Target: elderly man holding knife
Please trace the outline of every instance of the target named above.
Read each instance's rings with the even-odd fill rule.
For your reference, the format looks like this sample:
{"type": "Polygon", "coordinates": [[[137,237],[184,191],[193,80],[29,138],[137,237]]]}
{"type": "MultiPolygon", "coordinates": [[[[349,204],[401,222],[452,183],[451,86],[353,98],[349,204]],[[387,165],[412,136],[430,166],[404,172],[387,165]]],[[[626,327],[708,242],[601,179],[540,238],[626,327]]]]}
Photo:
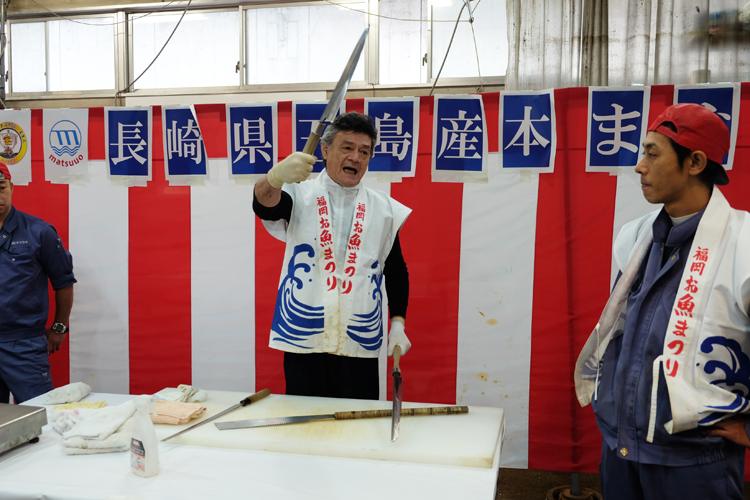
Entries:
{"type": "Polygon", "coordinates": [[[341,115],[330,124],[321,138],[321,148],[325,169],[315,180],[308,180],[317,158],[298,151],[274,166],[255,186],[254,210],[271,234],[286,243],[286,247],[270,338],[270,347],[284,351],[284,368],[288,394],[359,399],[379,399],[378,354],[385,340],[383,321],[383,277],[390,311],[391,325],[387,346],[389,356],[397,344],[404,355],[411,346],[404,328],[409,288],[408,273],[399,242],[398,233],[411,210],[384,193],[367,188],[361,182],[377,142],[377,132],[370,117],[354,112],[341,115]]]}

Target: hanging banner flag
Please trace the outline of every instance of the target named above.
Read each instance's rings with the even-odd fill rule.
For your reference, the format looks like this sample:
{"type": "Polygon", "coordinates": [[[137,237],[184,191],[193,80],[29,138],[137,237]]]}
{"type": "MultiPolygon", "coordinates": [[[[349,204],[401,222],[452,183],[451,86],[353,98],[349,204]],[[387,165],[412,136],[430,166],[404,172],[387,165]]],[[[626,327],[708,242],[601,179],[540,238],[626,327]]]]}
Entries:
{"type": "Polygon", "coordinates": [[[480,95],[453,95],[449,96],[435,96],[434,107],[432,170],[432,182],[467,182],[484,183],[488,182],[487,156],[488,156],[487,130],[482,99],[480,95]]]}
{"type": "Polygon", "coordinates": [[[368,172],[376,173],[381,180],[399,182],[404,177],[411,177],[415,175],[419,126],[419,97],[406,97],[402,98],[365,98],[365,114],[371,116],[378,131],[378,140],[368,167],[368,172]]]}
{"type": "Polygon", "coordinates": [[[230,177],[237,183],[253,183],[263,177],[277,161],[277,102],[271,103],[247,104],[227,104],[227,133],[228,155],[230,177]]]}
{"type": "Polygon", "coordinates": [[[733,165],[740,111],[740,95],[741,87],[740,83],[727,83],[723,84],[675,85],[674,92],[674,103],[692,103],[702,105],[716,114],[724,121],[730,132],[730,150],[723,160],[723,166],[725,170],[731,170],[733,165]]]}
{"type": "Polygon", "coordinates": [[[145,186],[152,177],[152,107],[105,107],[105,146],[109,180],[114,184],[130,186],[145,186]]]}
{"type": "MultiPolygon", "coordinates": [[[[303,151],[305,145],[315,124],[319,121],[329,101],[319,100],[321,101],[293,101],[292,106],[293,152],[303,151]]],[[[319,142],[313,154],[318,159],[313,168],[313,173],[318,173],[322,171],[324,167],[320,142],[319,142]]],[[[336,116],[346,112],[346,101],[342,100],[336,116]]]]}
{"type": "Polygon", "coordinates": [[[607,172],[616,173],[618,168],[634,168],[639,160],[639,153],[647,132],[650,95],[650,86],[640,87],[589,87],[587,148],[586,165],[586,172],[607,172]]]}
{"type": "Polygon", "coordinates": [[[21,110],[0,110],[0,160],[8,166],[14,185],[27,185],[32,181],[31,166],[31,109],[21,110]]]}
{"type": "Polygon", "coordinates": [[[43,135],[45,176],[47,181],[57,184],[74,184],[85,185],[89,182],[88,153],[88,131],[89,111],[86,107],[82,109],[43,109],[43,135]]]}
{"type": "Polygon", "coordinates": [[[193,105],[176,105],[174,106],[162,106],[162,114],[165,175],[170,185],[180,186],[191,185],[203,185],[208,176],[206,149],[193,105]]]}
{"type": "Polygon", "coordinates": [[[529,170],[541,173],[553,173],[557,140],[553,90],[536,91],[501,92],[499,104],[499,151],[500,173],[508,173],[529,170]]]}

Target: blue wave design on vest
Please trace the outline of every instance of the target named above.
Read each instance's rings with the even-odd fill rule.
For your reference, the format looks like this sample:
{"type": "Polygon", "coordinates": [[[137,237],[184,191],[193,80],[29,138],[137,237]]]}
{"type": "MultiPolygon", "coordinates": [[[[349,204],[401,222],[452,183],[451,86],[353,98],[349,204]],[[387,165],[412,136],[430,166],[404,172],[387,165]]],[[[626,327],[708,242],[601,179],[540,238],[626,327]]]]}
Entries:
{"type": "Polygon", "coordinates": [[[276,335],[273,340],[280,341],[305,349],[311,349],[311,347],[299,344],[305,342],[312,336],[322,333],[324,328],[324,308],[307,305],[295,297],[294,290],[303,288],[303,280],[296,276],[298,270],[308,275],[311,271],[311,265],[304,263],[296,263],[297,257],[305,253],[310,259],[314,259],[315,253],[312,246],[308,244],[300,244],[295,247],[287,269],[287,273],[278,290],[275,310],[273,319],[272,330],[276,335]]]}
{"type": "MultiPolygon", "coordinates": [[[[347,327],[347,333],[352,339],[360,344],[364,349],[373,351],[378,349],[382,346],[383,336],[382,307],[382,294],[381,287],[383,276],[382,272],[373,272],[370,282],[376,284],[371,296],[375,302],[375,307],[371,312],[364,314],[354,314],[352,319],[347,327]]],[[[379,262],[375,261],[371,267],[372,270],[377,270],[379,262]]]]}
{"type": "Polygon", "coordinates": [[[714,350],[714,345],[724,347],[730,359],[729,363],[714,359],[705,363],[703,369],[705,373],[712,374],[721,369],[725,378],[713,380],[710,384],[717,385],[722,384],[736,396],[731,404],[724,406],[708,406],[708,408],[723,411],[713,412],[698,422],[702,425],[709,425],[719,420],[728,413],[744,412],[750,404],[747,399],[750,388],[750,358],[745,354],[737,341],[723,337],[717,336],[705,339],[701,345],[701,352],[708,354],[714,350]]]}

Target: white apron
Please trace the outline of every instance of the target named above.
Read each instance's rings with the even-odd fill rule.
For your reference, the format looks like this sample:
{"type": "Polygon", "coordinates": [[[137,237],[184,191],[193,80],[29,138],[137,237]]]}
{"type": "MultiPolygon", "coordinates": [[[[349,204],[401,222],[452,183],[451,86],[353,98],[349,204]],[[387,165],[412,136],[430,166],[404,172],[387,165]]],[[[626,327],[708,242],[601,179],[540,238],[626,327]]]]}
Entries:
{"type": "Polygon", "coordinates": [[[293,198],[291,221],[263,221],[269,232],[286,243],[285,257],[280,280],[269,346],[283,351],[299,353],[326,353],[354,357],[376,357],[384,339],[383,312],[383,267],[397,234],[411,210],[383,193],[360,185],[356,189],[348,188],[350,195],[344,206],[333,206],[328,186],[334,185],[324,170],[317,179],[283,187],[293,198]],[[348,219],[347,214],[351,216],[349,227],[333,227],[345,225],[340,221],[348,219]]]}

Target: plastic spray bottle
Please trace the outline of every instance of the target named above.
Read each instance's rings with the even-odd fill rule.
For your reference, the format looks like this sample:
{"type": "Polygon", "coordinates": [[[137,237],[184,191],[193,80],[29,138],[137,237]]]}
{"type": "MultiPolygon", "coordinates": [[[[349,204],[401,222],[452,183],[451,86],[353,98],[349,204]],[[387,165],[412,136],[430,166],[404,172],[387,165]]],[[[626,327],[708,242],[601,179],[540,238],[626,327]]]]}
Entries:
{"type": "Polygon", "coordinates": [[[131,468],[133,473],[142,477],[151,477],[160,473],[159,459],[158,454],[158,441],[156,437],[153,423],[149,415],[149,408],[155,416],[156,411],[152,401],[152,397],[148,395],[142,395],[135,398],[134,402],[136,406],[136,414],[133,434],[131,440],[131,468]]]}

